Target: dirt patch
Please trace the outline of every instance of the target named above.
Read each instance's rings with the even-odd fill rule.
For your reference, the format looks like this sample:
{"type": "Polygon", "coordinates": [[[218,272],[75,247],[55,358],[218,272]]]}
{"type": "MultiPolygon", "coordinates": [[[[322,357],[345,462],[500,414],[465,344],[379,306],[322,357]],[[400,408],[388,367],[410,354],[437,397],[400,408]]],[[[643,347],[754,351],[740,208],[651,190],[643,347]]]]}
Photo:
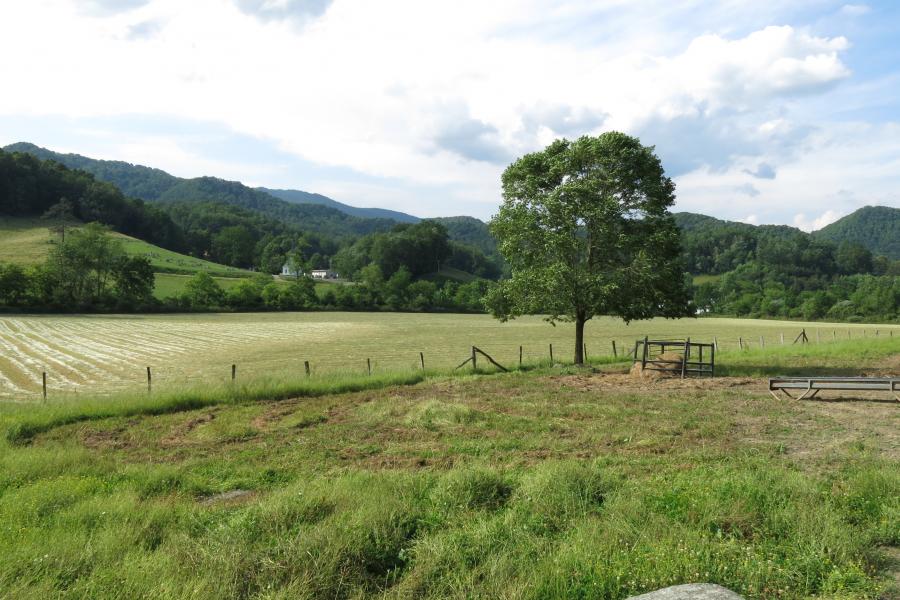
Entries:
{"type": "Polygon", "coordinates": [[[657,390],[710,390],[744,388],[755,391],[767,391],[767,379],[727,377],[704,378],[657,377],[645,378],[635,377],[631,374],[617,374],[586,374],[551,376],[543,379],[555,384],[577,389],[581,391],[610,391],[637,392],[657,390]]]}
{"type": "Polygon", "coordinates": [[[275,403],[267,410],[252,420],[250,425],[259,430],[266,430],[282,419],[295,411],[300,399],[283,401],[275,403]]]}
{"type": "Polygon", "coordinates": [[[210,422],[215,419],[217,413],[220,409],[216,408],[204,414],[192,417],[183,423],[177,426],[165,437],[160,440],[160,445],[164,447],[180,445],[184,444],[184,437],[199,426],[210,422]]]}

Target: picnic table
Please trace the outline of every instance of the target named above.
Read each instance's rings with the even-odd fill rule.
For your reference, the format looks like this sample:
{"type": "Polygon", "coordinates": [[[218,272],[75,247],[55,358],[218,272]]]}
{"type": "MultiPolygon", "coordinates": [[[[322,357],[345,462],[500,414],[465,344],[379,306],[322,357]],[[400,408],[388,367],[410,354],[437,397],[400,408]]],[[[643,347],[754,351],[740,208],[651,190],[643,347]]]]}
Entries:
{"type": "Polygon", "coordinates": [[[776,377],[769,379],[769,391],[778,400],[776,391],[780,391],[789,398],[794,399],[814,398],[820,391],[884,391],[893,395],[896,400],[900,401],[900,378],[888,377],[776,377]],[[802,393],[797,397],[792,396],[788,390],[802,393]]]}

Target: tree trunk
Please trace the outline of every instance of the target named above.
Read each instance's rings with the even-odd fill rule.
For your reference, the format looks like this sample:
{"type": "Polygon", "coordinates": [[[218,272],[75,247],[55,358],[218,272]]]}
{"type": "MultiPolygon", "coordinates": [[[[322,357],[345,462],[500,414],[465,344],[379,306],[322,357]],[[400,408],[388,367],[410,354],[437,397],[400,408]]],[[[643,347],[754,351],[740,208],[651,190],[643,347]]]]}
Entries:
{"type": "Polygon", "coordinates": [[[575,365],[584,365],[584,328],[586,320],[583,313],[579,313],[576,315],[575,326],[575,332],[576,336],[575,343],[575,365]]]}

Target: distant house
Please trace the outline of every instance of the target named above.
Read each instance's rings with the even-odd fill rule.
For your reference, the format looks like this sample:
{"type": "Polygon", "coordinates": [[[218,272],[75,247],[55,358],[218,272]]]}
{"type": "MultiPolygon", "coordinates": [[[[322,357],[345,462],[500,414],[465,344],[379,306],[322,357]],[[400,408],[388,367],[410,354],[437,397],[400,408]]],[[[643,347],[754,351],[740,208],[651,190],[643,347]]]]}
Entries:
{"type": "Polygon", "coordinates": [[[283,265],[281,273],[282,276],[291,277],[299,277],[305,274],[298,266],[297,267],[293,261],[288,261],[283,265]]]}
{"type": "Polygon", "coordinates": [[[312,270],[311,273],[312,278],[317,279],[334,279],[338,278],[338,274],[331,270],[312,270]]]}

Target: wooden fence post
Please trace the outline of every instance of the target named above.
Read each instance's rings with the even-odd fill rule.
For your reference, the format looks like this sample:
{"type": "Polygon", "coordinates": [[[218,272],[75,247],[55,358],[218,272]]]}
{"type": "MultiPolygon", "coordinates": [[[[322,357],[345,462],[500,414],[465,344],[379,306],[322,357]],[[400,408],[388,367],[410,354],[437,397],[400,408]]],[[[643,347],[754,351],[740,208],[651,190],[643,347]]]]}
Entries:
{"type": "Polygon", "coordinates": [[[520,344],[519,349],[519,365],[520,369],[522,367],[523,359],[523,348],[520,344]]]}
{"type": "Polygon", "coordinates": [[[612,347],[613,355],[616,359],[617,357],[617,351],[616,344],[615,340],[612,340],[612,347]]]}
{"type": "Polygon", "coordinates": [[[717,338],[718,337],[714,336],[714,346],[717,351],[718,349],[718,343],[717,338]]]}
{"type": "Polygon", "coordinates": [[[583,362],[587,362],[587,356],[588,356],[586,343],[584,343],[583,346],[583,362]]]}
{"type": "Polygon", "coordinates": [[[46,401],[47,399],[47,374],[45,370],[43,373],[42,371],[42,388],[43,400],[46,401]]]}
{"type": "Polygon", "coordinates": [[[553,354],[553,346],[551,342],[549,345],[550,364],[552,367],[554,363],[553,354]]]}
{"type": "Polygon", "coordinates": [[[151,368],[149,365],[146,369],[147,377],[147,383],[148,393],[150,393],[152,388],[152,383],[151,368]]]}
{"type": "Polygon", "coordinates": [[[739,344],[740,350],[744,350],[743,345],[742,337],[739,337],[739,344]]]}
{"type": "Polygon", "coordinates": [[[307,377],[309,377],[311,373],[310,370],[310,365],[309,361],[304,361],[305,373],[307,377]]]}
{"type": "Polygon", "coordinates": [[[231,369],[231,378],[232,382],[234,382],[236,378],[236,364],[232,364],[231,369]]]}
{"type": "Polygon", "coordinates": [[[836,332],[837,331],[833,330],[833,341],[836,341],[836,332]]]}
{"type": "Polygon", "coordinates": [[[476,351],[474,346],[472,346],[471,351],[471,359],[473,367],[473,371],[478,369],[477,368],[477,362],[476,351]]]}
{"type": "Polygon", "coordinates": [[[424,353],[422,352],[419,353],[420,357],[420,361],[422,370],[424,371],[425,369],[424,353]]]}
{"type": "Polygon", "coordinates": [[[368,375],[371,375],[371,362],[370,358],[367,358],[367,369],[368,375]]]}

